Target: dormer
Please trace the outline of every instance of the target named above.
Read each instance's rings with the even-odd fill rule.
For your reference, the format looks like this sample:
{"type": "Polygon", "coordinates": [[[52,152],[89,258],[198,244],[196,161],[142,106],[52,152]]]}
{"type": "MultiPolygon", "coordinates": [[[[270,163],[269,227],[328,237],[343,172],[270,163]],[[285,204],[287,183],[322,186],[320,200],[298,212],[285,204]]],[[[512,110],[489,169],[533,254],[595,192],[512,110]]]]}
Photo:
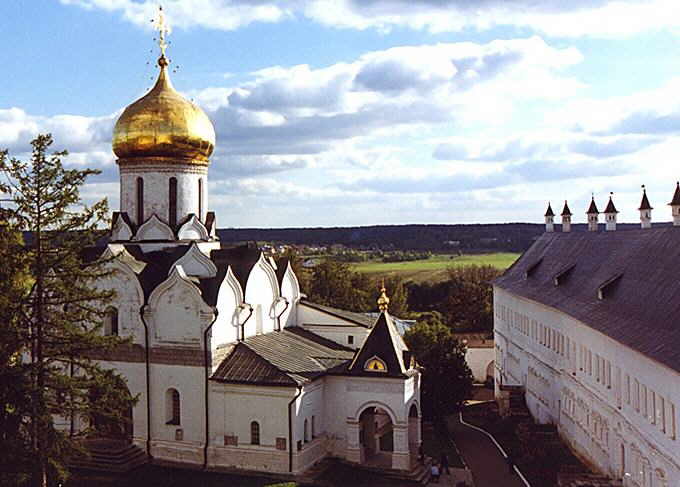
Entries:
{"type": "Polygon", "coordinates": [[[528,266],[525,272],[525,279],[526,279],[530,278],[537,269],[542,262],[543,260],[543,256],[536,261],[528,266]]]}
{"type": "Polygon", "coordinates": [[[575,267],[575,264],[570,264],[564,267],[553,276],[553,282],[556,287],[562,284],[569,276],[575,267]]]}
{"type": "Polygon", "coordinates": [[[623,273],[618,273],[613,276],[602,283],[598,288],[598,300],[605,300],[615,288],[615,286],[623,275],[623,273]]]}

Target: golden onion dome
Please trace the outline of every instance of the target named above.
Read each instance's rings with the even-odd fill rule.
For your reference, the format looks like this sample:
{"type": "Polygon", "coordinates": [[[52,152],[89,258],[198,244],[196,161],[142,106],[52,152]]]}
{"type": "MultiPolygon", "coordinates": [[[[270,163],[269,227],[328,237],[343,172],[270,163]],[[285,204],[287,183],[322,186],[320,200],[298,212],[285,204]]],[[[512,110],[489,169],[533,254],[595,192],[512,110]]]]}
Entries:
{"type": "Polygon", "coordinates": [[[201,108],[182,97],[172,86],[167,71],[168,62],[163,54],[159,60],[160,72],[154,87],[145,95],[126,108],[115,125],[113,137],[113,151],[119,159],[150,158],[159,157],[206,163],[214,148],[215,142],[215,133],[213,125],[201,108]]]}

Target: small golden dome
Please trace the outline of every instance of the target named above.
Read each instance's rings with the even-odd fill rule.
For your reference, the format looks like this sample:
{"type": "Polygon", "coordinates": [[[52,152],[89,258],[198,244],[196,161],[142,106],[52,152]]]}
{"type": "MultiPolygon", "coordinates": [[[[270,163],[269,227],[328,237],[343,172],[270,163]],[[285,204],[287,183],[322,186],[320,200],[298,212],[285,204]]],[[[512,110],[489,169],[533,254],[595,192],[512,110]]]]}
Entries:
{"type": "Polygon", "coordinates": [[[113,136],[113,150],[117,157],[122,159],[158,157],[206,162],[214,149],[215,141],[215,133],[213,125],[202,109],[183,98],[172,86],[166,69],[168,62],[162,55],[158,62],[160,69],[159,77],[154,87],[144,96],[127,107],[116,123],[113,136]]]}

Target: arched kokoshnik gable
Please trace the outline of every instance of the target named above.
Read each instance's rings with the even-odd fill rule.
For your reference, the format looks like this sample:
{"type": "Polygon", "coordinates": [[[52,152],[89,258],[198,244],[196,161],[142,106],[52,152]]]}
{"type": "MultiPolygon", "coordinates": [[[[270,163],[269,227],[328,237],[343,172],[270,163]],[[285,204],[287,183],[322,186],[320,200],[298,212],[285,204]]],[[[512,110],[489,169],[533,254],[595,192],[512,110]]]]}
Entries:
{"type": "MultiPolygon", "coordinates": [[[[249,314],[245,313],[244,292],[230,265],[222,265],[214,278],[201,280],[201,285],[204,292],[203,296],[209,304],[216,306],[218,313],[217,318],[210,331],[209,337],[211,349],[214,355],[217,349],[223,345],[237,341],[240,336],[240,325],[242,320],[247,318],[249,314]]],[[[213,359],[213,365],[217,365],[213,359]]]]}
{"type": "Polygon", "coordinates": [[[281,297],[285,298],[287,302],[287,307],[279,317],[279,324],[281,328],[288,326],[296,326],[294,309],[300,298],[300,288],[298,279],[293,270],[290,259],[278,259],[276,272],[278,280],[281,297]]]}
{"type": "Polygon", "coordinates": [[[211,322],[214,316],[214,309],[205,302],[200,290],[186,274],[181,266],[175,265],[167,278],[154,289],[149,298],[148,304],[144,311],[145,318],[150,328],[152,339],[159,343],[178,343],[200,345],[203,331],[211,322]]]}
{"type": "Polygon", "coordinates": [[[267,333],[275,330],[276,324],[275,316],[273,316],[272,307],[280,295],[279,287],[275,269],[262,252],[257,261],[250,270],[245,287],[245,302],[249,304],[253,307],[253,316],[245,326],[245,337],[263,333],[267,333]]]}
{"type": "Polygon", "coordinates": [[[173,230],[164,222],[158,218],[154,213],[149,219],[140,226],[135,236],[135,240],[140,241],[156,240],[165,241],[175,241],[175,236],[173,230]]]}
{"type": "MultiPolygon", "coordinates": [[[[203,278],[209,278],[217,276],[217,267],[208,256],[203,253],[195,242],[192,242],[185,254],[174,263],[174,266],[181,266],[182,268],[188,276],[203,278]]],[[[172,267],[168,272],[172,272],[172,267]]]]}
{"type": "Polygon", "coordinates": [[[178,240],[201,240],[205,241],[210,240],[210,235],[208,230],[198,218],[195,214],[190,214],[187,218],[181,225],[178,231],[178,240]]]}

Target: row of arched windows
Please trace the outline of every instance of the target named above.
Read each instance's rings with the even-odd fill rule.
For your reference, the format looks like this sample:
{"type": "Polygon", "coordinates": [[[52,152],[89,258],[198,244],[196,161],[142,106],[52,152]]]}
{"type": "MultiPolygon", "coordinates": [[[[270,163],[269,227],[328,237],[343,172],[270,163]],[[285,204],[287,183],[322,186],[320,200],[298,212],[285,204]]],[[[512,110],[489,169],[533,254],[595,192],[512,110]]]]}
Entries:
{"type": "MultiPolygon", "coordinates": [[[[171,226],[176,226],[177,222],[177,198],[178,194],[177,181],[177,177],[170,177],[168,185],[168,221],[171,226]]],[[[136,196],[137,224],[140,225],[144,222],[144,181],[142,177],[137,177],[136,184],[136,196]]],[[[203,214],[203,179],[199,177],[198,184],[198,213],[199,219],[203,214]]]]}

